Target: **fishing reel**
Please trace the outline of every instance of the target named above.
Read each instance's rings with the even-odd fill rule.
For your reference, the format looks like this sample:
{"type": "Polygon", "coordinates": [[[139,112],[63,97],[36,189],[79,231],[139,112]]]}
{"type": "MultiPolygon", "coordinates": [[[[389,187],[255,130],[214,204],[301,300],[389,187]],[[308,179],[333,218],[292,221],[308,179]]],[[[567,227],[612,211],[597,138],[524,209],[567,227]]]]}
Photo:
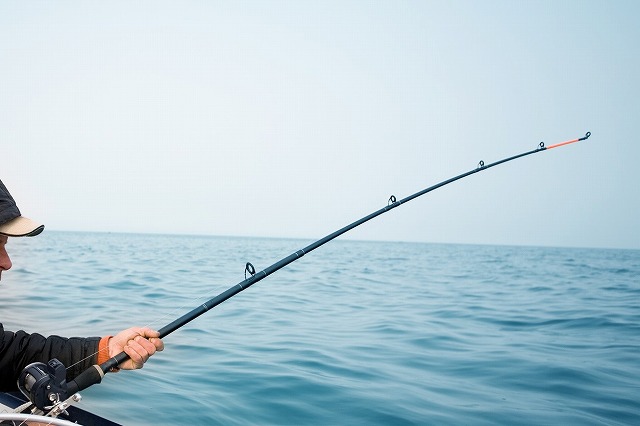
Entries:
{"type": "Polygon", "coordinates": [[[54,417],[64,412],[70,405],[72,400],[76,402],[82,399],[78,393],[69,396],[69,391],[66,379],[66,369],[64,365],[56,359],[52,359],[47,364],[40,362],[36,362],[28,365],[21,373],[18,379],[18,388],[29,400],[38,409],[44,412],[49,412],[54,417]]]}

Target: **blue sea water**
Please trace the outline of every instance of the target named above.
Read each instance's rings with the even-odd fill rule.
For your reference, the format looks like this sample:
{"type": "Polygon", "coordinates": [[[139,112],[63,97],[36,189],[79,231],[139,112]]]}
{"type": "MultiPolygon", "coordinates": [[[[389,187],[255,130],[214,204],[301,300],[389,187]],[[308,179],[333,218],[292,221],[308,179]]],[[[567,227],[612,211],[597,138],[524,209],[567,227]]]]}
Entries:
{"type": "MultiPolygon", "coordinates": [[[[496,425],[640,425],[640,250],[629,250],[485,246],[376,242],[336,240],[305,256],[164,338],[166,350],[152,358],[141,371],[108,374],[102,383],[84,391],[80,407],[126,425],[202,424],[219,425],[496,425]]],[[[111,334],[133,324],[159,328],[244,279],[244,266],[249,260],[259,271],[312,242],[306,240],[48,232],[36,238],[9,240],[14,269],[3,274],[0,289],[1,320],[7,329],[75,336],[111,334]]]]}

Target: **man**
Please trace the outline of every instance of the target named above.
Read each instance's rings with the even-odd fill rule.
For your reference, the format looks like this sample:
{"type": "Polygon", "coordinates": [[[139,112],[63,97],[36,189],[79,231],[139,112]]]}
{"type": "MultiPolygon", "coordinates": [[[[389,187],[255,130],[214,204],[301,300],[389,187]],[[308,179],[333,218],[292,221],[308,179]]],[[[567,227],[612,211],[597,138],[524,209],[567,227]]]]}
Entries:
{"type": "MultiPolygon", "coordinates": [[[[57,336],[45,337],[39,334],[29,334],[24,331],[12,332],[6,331],[0,321],[0,391],[17,390],[17,379],[24,367],[33,362],[47,362],[55,357],[68,367],[66,380],[70,380],[94,364],[100,364],[123,351],[130,357],[118,367],[124,369],[139,369],[157,351],[163,350],[164,346],[157,332],[148,328],[133,327],[122,331],[114,336],[79,338],[65,338],[57,336]]],[[[11,268],[12,264],[6,249],[9,238],[35,236],[44,231],[44,225],[22,216],[13,198],[0,179],[0,275],[11,268]]]]}

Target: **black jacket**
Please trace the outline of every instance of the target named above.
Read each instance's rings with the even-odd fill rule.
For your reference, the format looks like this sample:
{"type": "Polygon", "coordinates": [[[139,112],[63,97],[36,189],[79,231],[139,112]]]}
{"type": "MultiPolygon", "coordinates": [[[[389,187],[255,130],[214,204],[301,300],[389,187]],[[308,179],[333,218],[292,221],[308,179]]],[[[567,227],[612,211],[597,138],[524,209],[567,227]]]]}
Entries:
{"type": "Polygon", "coordinates": [[[24,367],[33,362],[42,362],[46,363],[55,357],[67,367],[67,380],[70,380],[97,362],[97,354],[100,337],[82,338],[65,338],[57,336],[51,336],[47,338],[39,334],[29,334],[23,331],[14,332],[6,331],[0,322],[0,391],[10,391],[17,390],[17,379],[24,367]]]}

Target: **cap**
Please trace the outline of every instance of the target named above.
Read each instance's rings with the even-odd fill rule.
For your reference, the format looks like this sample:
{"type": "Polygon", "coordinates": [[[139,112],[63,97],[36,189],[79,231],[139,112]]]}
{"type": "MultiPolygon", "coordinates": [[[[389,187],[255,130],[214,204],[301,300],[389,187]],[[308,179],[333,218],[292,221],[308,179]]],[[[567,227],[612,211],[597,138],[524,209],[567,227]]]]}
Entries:
{"type": "Polygon", "coordinates": [[[44,225],[22,216],[13,198],[4,184],[0,181],[0,235],[4,235],[13,237],[30,236],[35,236],[41,233],[44,229],[44,225]]]}

